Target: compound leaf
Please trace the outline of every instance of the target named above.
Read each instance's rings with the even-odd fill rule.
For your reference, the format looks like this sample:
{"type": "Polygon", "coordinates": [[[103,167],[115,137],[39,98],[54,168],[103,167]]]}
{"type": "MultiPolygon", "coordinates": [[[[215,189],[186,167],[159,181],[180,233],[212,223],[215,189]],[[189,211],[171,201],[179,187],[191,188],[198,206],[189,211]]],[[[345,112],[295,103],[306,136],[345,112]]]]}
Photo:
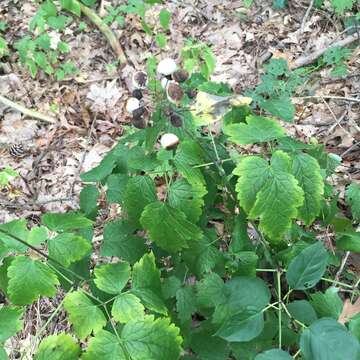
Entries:
{"type": "Polygon", "coordinates": [[[112,294],[116,294],[120,293],[127,283],[130,277],[130,268],[129,264],[124,262],[125,263],[115,263],[107,264],[95,267],[94,271],[95,277],[94,281],[97,287],[101,290],[107,293],[112,294]]]}
{"type": "Polygon", "coordinates": [[[191,240],[199,240],[202,235],[202,230],[187,220],[185,214],[181,211],[168,205],[165,203],[159,201],[150,204],[146,206],[141,217],[141,223],[145,229],[149,232],[150,239],[163,249],[169,252],[176,252],[184,248],[188,248],[189,246],[188,242],[191,240]]]}
{"type": "Polygon", "coordinates": [[[106,324],[106,319],[103,313],[98,306],[94,305],[92,302],[82,291],[78,290],[67,294],[64,301],[64,307],[68,314],[69,322],[73,325],[75,333],[80,339],[84,339],[93,332],[96,333],[103,328],[106,324]]]}
{"type": "Polygon", "coordinates": [[[10,299],[13,304],[20,305],[30,304],[41,296],[47,296],[51,297],[56,295],[56,285],[60,284],[54,272],[45,264],[37,260],[33,260],[27,256],[17,256],[12,261],[8,269],[8,277],[9,279],[7,291],[10,299]]]}
{"type": "Polygon", "coordinates": [[[111,313],[115,320],[122,323],[126,323],[134,319],[142,319],[144,316],[144,307],[141,303],[140,299],[136,296],[132,294],[127,293],[125,294],[121,294],[117,296],[113,304],[112,308],[111,313]]]}

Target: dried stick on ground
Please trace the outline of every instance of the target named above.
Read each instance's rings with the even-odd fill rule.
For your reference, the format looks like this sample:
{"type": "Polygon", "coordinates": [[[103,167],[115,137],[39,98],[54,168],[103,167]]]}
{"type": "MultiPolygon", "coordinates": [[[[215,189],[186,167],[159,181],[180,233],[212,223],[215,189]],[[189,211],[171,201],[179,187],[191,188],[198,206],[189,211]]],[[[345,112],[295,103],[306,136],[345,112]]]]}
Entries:
{"type": "Polygon", "coordinates": [[[86,15],[93,24],[95,24],[107,39],[109,43],[116,55],[121,64],[126,64],[127,60],[126,56],[118,40],[113,32],[94,11],[86,6],[79,2],[82,13],[86,15]]]}
{"type": "Polygon", "coordinates": [[[0,103],[4,104],[6,106],[18,111],[27,116],[33,118],[41,120],[48,123],[56,123],[56,119],[52,117],[27,108],[6,98],[6,97],[0,95],[0,103]]]}
{"type": "Polygon", "coordinates": [[[289,67],[293,70],[303,66],[308,65],[312,63],[325,53],[329,48],[334,47],[342,47],[346,46],[350,44],[358,39],[358,35],[356,34],[352,34],[354,35],[350,35],[345,38],[334,43],[330,44],[326,47],[319,49],[308,55],[302,56],[299,58],[295,60],[295,62],[289,67]]]}
{"type": "Polygon", "coordinates": [[[310,13],[312,8],[313,8],[314,2],[316,0],[311,0],[310,4],[306,12],[301,24],[300,33],[303,33],[307,20],[308,17],[310,13]]]}

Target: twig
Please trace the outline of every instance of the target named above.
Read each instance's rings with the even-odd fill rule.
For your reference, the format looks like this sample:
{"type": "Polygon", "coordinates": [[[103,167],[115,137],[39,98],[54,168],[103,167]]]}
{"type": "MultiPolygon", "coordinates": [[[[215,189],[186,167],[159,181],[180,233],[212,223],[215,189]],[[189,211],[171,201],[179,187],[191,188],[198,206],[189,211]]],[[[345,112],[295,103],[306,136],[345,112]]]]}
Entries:
{"type": "Polygon", "coordinates": [[[357,142],[354,144],[340,155],[342,158],[351,152],[352,150],[360,145],[360,141],[358,142],[357,142]]]}
{"type": "Polygon", "coordinates": [[[314,2],[314,0],[311,0],[310,4],[306,12],[302,21],[300,29],[300,33],[303,33],[305,25],[306,25],[307,19],[310,13],[312,8],[313,8],[314,2]]]}
{"type": "Polygon", "coordinates": [[[354,35],[350,35],[343,39],[338,41],[318,50],[316,50],[312,53],[308,55],[302,56],[295,60],[291,66],[290,65],[291,70],[293,70],[303,66],[308,65],[312,63],[325,53],[329,48],[334,47],[342,47],[346,46],[350,44],[358,39],[358,35],[356,34],[352,34],[354,35]]]}
{"type": "Polygon", "coordinates": [[[125,53],[112,30],[103,21],[93,10],[88,7],[84,5],[79,1],[80,9],[81,7],[81,12],[85,14],[93,24],[97,26],[99,30],[100,30],[107,39],[109,43],[116,55],[118,59],[121,64],[127,64],[127,59],[125,53]]]}
{"type": "Polygon", "coordinates": [[[0,95],[0,103],[4,104],[4,105],[20,112],[23,114],[32,118],[38,119],[48,123],[52,123],[52,124],[56,123],[56,119],[52,117],[27,108],[6,98],[6,97],[0,95]]]}
{"type": "Polygon", "coordinates": [[[311,95],[313,96],[309,96],[295,97],[298,99],[322,99],[320,98],[327,99],[340,100],[353,102],[360,103],[360,99],[349,97],[334,96],[326,95],[311,95]]]}
{"type": "Polygon", "coordinates": [[[341,273],[343,272],[345,266],[347,261],[350,254],[350,251],[347,251],[345,254],[345,255],[342,260],[341,265],[339,269],[336,274],[335,279],[337,281],[339,281],[341,273]]]}

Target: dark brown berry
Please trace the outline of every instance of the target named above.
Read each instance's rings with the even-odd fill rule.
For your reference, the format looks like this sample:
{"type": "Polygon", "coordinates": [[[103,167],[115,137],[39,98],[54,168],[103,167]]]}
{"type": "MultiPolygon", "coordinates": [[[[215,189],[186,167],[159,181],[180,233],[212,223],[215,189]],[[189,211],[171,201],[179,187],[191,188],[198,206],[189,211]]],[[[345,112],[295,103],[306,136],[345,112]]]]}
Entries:
{"type": "Polygon", "coordinates": [[[183,83],[184,82],[189,78],[189,73],[185,70],[182,69],[175,71],[172,76],[173,76],[173,80],[174,80],[179,83],[183,83]]]}
{"type": "Polygon", "coordinates": [[[134,110],[132,114],[133,118],[137,118],[142,116],[145,112],[146,111],[144,107],[142,106],[143,107],[139,107],[139,108],[134,110]]]}
{"type": "Polygon", "coordinates": [[[186,92],[187,96],[191,99],[195,98],[197,94],[197,91],[195,89],[191,89],[186,92]]]}
{"type": "Polygon", "coordinates": [[[173,113],[170,117],[170,121],[173,126],[176,127],[181,127],[183,125],[183,121],[181,116],[179,114],[173,113]]]}
{"type": "Polygon", "coordinates": [[[146,128],[147,124],[146,120],[142,117],[138,117],[136,118],[132,118],[132,125],[137,128],[139,129],[143,129],[146,128]]]}
{"type": "Polygon", "coordinates": [[[167,94],[169,98],[169,100],[176,102],[180,102],[182,99],[184,95],[184,93],[181,87],[176,83],[175,82],[171,82],[167,87],[167,94]]]}
{"type": "Polygon", "coordinates": [[[137,71],[133,76],[133,82],[135,87],[140,88],[145,88],[147,84],[148,78],[146,73],[142,71],[137,71]]]}
{"type": "Polygon", "coordinates": [[[132,96],[137,99],[140,100],[144,97],[143,96],[141,89],[136,89],[132,92],[132,96]]]}

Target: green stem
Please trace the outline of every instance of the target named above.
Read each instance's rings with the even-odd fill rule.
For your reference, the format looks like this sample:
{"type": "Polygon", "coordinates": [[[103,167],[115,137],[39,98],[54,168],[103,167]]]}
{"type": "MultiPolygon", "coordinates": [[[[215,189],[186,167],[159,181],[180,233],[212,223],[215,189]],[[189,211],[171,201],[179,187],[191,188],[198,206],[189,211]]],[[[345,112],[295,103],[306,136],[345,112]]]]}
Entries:
{"type": "Polygon", "coordinates": [[[321,280],[331,283],[332,283],[339,286],[346,287],[352,289],[353,289],[353,286],[342,282],[339,282],[339,281],[326,278],[322,277],[321,280]]]}
{"type": "Polygon", "coordinates": [[[6,97],[0,95],[0,103],[4,104],[6,106],[18,111],[27,116],[32,118],[41,120],[45,122],[53,124],[56,123],[56,119],[52,117],[27,108],[6,98],[6,97]]]}
{"type": "Polygon", "coordinates": [[[283,348],[282,347],[282,309],[281,290],[281,275],[280,271],[277,271],[276,276],[277,274],[277,284],[278,302],[279,306],[278,313],[278,318],[279,336],[279,349],[283,348]]]}
{"type": "Polygon", "coordinates": [[[97,27],[103,34],[105,36],[116,55],[118,60],[122,64],[127,64],[127,59],[125,54],[115,35],[112,31],[104,22],[93,10],[88,7],[84,5],[79,1],[80,8],[82,13],[86,15],[93,24],[97,26],[97,27]]]}
{"type": "Polygon", "coordinates": [[[257,267],[256,272],[278,272],[278,270],[276,269],[268,269],[258,268],[257,267]]]}

